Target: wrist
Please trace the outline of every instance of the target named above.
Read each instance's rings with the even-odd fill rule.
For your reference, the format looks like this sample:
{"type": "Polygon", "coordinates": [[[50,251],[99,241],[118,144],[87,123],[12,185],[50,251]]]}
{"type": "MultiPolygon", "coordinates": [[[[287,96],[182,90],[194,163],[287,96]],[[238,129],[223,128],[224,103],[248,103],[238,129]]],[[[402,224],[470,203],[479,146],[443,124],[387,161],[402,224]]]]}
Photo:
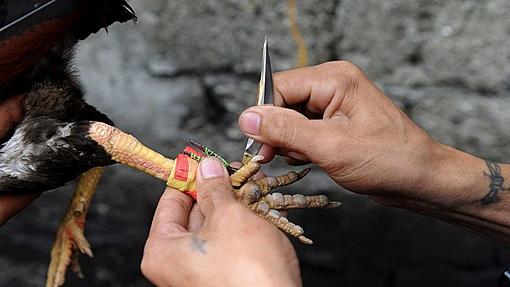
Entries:
{"type": "Polygon", "coordinates": [[[430,147],[427,158],[421,167],[420,176],[412,190],[408,194],[407,200],[403,202],[404,208],[412,209],[418,211],[422,210],[424,212],[428,209],[459,209],[464,206],[479,202],[483,195],[483,191],[487,189],[488,184],[484,174],[486,167],[485,161],[472,155],[437,142],[433,142],[430,147]]]}
{"type": "Polygon", "coordinates": [[[487,161],[461,151],[442,145],[436,152],[430,163],[420,190],[404,201],[398,206],[426,215],[430,215],[480,233],[499,239],[503,242],[509,243],[510,233],[510,219],[508,219],[508,200],[507,193],[501,192],[508,190],[505,180],[510,174],[510,166],[487,161]]]}

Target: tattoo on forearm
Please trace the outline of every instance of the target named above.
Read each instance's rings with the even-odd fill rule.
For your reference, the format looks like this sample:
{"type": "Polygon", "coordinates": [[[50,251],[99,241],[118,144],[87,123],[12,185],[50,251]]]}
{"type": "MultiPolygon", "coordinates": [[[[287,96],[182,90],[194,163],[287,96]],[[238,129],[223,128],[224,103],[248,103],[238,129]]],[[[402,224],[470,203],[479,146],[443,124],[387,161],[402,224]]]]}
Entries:
{"type": "Polygon", "coordinates": [[[485,197],[480,200],[483,205],[499,202],[501,198],[497,197],[499,192],[510,190],[503,187],[504,182],[504,178],[501,174],[501,168],[499,164],[489,160],[485,160],[487,165],[489,173],[485,172],[483,173],[490,179],[489,189],[489,193],[485,197]]]}
{"type": "Polygon", "coordinates": [[[197,237],[196,233],[193,233],[190,242],[190,247],[193,251],[197,251],[203,254],[207,254],[207,241],[199,238],[197,237]]]}

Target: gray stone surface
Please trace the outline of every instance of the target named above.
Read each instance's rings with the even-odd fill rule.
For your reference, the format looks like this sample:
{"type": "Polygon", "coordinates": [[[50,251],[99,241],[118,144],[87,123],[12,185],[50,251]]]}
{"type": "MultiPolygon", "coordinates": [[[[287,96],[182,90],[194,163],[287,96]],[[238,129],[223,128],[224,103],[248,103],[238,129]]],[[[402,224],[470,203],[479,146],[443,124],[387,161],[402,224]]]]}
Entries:
{"type": "MultiPolygon", "coordinates": [[[[230,70],[236,73],[254,73],[259,71],[259,58],[253,56],[259,54],[261,42],[265,34],[270,35],[271,49],[276,69],[287,69],[294,66],[296,51],[289,32],[289,22],[286,15],[288,7],[286,1],[272,0],[230,1],[197,1],[192,4],[185,0],[176,1],[155,1],[153,13],[156,19],[155,28],[151,35],[150,40],[156,56],[150,63],[153,71],[157,73],[154,65],[168,74],[172,74],[185,71],[190,71],[206,72],[212,70],[230,70]],[[167,69],[161,69],[165,65],[167,69]]],[[[316,38],[308,42],[311,48],[310,58],[314,62],[326,61],[330,55],[330,45],[333,40],[333,31],[329,28],[333,19],[330,15],[334,14],[335,0],[322,0],[320,1],[299,1],[299,16],[304,20],[301,24],[304,34],[309,39],[316,38]]]]}
{"type": "Polygon", "coordinates": [[[510,154],[507,145],[510,140],[510,116],[508,112],[510,108],[510,103],[507,97],[488,97],[456,88],[448,87],[428,87],[411,89],[406,87],[386,86],[386,91],[409,115],[435,138],[442,142],[482,157],[502,161],[508,160],[510,154]]]}
{"type": "MultiPolygon", "coordinates": [[[[190,137],[216,149],[230,160],[238,160],[244,143],[237,127],[237,117],[240,111],[251,104],[257,86],[261,40],[264,34],[270,34],[274,65],[277,70],[290,68],[295,64],[296,49],[288,31],[289,23],[286,17],[286,1],[188,1],[141,0],[133,2],[140,18],[137,24],[118,25],[83,42],[78,52],[77,63],[89,101],[110,116],[119,127],[135,135],[148,145],[167,155],[176,155],[190,137]]],[[[508,85],[510,50],[508,34],[510,23],[505,14],[509,4],[505,1],[490,0],[486,1],[320,0],[298,1],[300,26],[309,47],[311,64],[339,58],[348,59],[359,65],[419,124],[439,140],[477,155],[505,161],[510,155],[506,146],[510,141],[508,85]]],[[[370,286],[379,287],[442,286],[494,286],[500,271],[510,263],[510,253],[501,246],[433,219],[403,211],[379,206],[366,198],[354,195],[340,189],[318,169],[314,169],[310,176],[285,192],[325,193],[345,203],[339,210],[297,211],[291,214],[291,219],[302,225],[316,244],[310,247],[294,242],[300,257],[305,286],[370,286]]],[[[79,280],[69,273],[67,286],[150,286],[139,273],[140,258],[154,208],[165,184],[125,167],[109,167],[88,216],[87,234],[96,255],[93,260],[81,257],[86,280],[79,280]]],[[[27,210],[0,229],[0,286],[42,286],[54,233],[72,192],[70,185],[44,195],[27,210]]],[[[283,173],[289,169],[280,160],[265,169],[270,173],[283,173]]]]}
{"type": "Polygon", "coordinates": [[[365,1],[345,0],[337,9],[337,26],[343,36],[342,40],[337,42],[337,51],[342,58],[351,60],[365,69],[373,78],[390,83],[414,86],[447,85],[471,89],[486,93],[507,93],[510,68],[507,64],[510,54],[510,40],[508,32],[510,28],[510,21],[506,14],[510,5],[508,1],[495,0],[481,1],[450,0],[446,1],[411,1],[399,0],[381,1],[373,0],[365,1]]]}

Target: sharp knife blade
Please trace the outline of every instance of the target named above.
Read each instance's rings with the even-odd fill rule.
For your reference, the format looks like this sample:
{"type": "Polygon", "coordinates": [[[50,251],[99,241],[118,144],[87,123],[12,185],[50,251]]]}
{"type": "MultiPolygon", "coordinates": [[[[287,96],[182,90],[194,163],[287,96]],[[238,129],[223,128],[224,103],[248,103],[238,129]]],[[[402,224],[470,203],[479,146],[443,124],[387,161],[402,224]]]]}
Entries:
{"type": "MultiPolygon", "coordinates": [[[[262,60],[261,76],[259,84],[259,88],[256,105],[260,106],[263,105],[273,105],[274,100],[273,81],[271,63],[269,52],[269,48],[267,36],[266,35],[263,47],[262,60]]],[[[243,157],[242,161],[243,165],[247,164],[260,150],[262,144],[250,138],[248,138],[243,157]]]]}

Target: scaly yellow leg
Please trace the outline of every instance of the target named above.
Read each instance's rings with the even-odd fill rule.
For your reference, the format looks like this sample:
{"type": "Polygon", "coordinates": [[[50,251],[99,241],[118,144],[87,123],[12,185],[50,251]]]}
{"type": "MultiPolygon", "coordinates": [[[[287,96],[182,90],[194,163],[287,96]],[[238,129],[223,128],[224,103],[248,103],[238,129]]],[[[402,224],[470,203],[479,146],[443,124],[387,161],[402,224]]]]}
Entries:
{"type": "Polygon", "coordinates": [[[90,245],[84,235],[84,226],[86,219],[86,214],[90,205],[103,171],[103,168],[98,167],[90,170],[82,174],[79,179],[73,197],[65,214],[60,224],[54,244],[51,253],[51,259],[48,271],[46,285],[48,287],[55,287],[60,286],[64,283],[67,267],[72,263],[73,270],[77,273],[79,277],[83,277],[78,262],[78,251],[91,257],[93,256],[90,245]]]}
{"type": "Polygon", "coordinates": [[[90,125],[89,136],[104,148],[114,161],[130,166],[162,180],[167,181],[171,173],[174,166],[174,161],[146,147],[131,135],[127,134],[116,128],[100,122],[95,122],[90,125]]]}

